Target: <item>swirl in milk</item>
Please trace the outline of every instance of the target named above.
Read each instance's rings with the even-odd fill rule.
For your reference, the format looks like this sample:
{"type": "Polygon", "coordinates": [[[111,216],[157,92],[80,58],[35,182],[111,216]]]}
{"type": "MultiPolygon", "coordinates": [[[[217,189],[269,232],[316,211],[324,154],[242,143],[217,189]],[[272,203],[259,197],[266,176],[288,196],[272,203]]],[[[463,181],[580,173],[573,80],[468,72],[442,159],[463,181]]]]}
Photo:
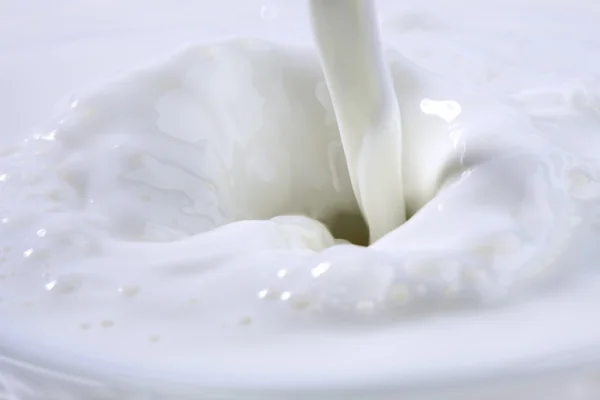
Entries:
{"type": "MultiPolygon", "coordinates": [[[[100,358],[119,342],[121,361],[163,365],[191,362],[190,347],[215,356],[206,343],[222,348],[212,363],[240,361],[233,353],[243,347],[266,346],[265,339],[363,324],[396,321],[406,312],[505,298],[516,290],[540,283],[562,271],[560,260],[572,247],[583,216],[572,191],[579,160],[549,142],[525,114],[494,97],[426,71],[400,55],[389,52],[388,57],[403,123],[402,182],[407,221],[366,246],[368,233],[355,196],[332,105],[316,55],[257,40],[242,40],[191,47],[161,64],[130,73],[77,99],[52,127],[3,152],[0,287],[3,338],[13,335],[65,352],[100,358]]],[[[242,362],[236,369],[252,368],[242,362]]]]}
{"type": "MultiPolygon", "coordinates": [[[[336,220],[357,220],[350,228],[364,231],[324,82],[315,59],[267,43],[247,40],[190,48],[166,64],[130,74],[78,100],[48,133],[35,136],[3,157],[3,297],[38,303],[61,293],[76,293],[82,304],[122,288],[143,285],[142,292],[173,290],[201,299],[227,297],[236,311],[253,299],[258,303],[275,299],[289,304],[290,312],[370,312],[467,297],[482,297],[506,290],[536,274],[548,272],[569,242],[572,230],[579,221],[577,207],[566,191],[569,162],[566,154],[545,142],[525,117],[508,106],[423,71],[401,56],[392,56],[391,68],[403,118],[405,202],[410,220],[367,247],[341,243],[329,231],[336,220]]],[[[366,236],[362,232],[345,232],[351,236],[366,236]]]]}

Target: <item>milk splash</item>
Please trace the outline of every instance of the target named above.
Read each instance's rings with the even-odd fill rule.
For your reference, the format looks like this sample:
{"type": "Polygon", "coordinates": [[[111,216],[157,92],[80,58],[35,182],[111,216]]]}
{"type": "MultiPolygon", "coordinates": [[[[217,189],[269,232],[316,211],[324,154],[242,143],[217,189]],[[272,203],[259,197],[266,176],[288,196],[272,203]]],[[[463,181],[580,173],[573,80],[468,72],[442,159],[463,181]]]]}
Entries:
{"type": "MultiPolygon", "coordinates": [[[[125,364],[183,371],[198,365],[208,381],[224,371],[240,377],[256,364],[245,364],[242,353],[262,349],[264,366],[276,356],[266,343],[316,345],[299,337],[346,327],[356,334],[365,323],[377,333],[365,333],[365,342],[394,331],[406,314],[502,301],[577,270],[578,237],[589,230],[582,201],[595,203],[594,182],[583,160],[549,140],[540,125],[515,104],[464,83],[456,83],[422,68],[398,53],[388,52],[387,58],[402,120],[402,191],[407,221],[367,246],[352,244],[332,234],[336,220],[361,217],[328,88],[315,53],[250,38],[193,46],[156,65],[131,72],[76,99],[48,130],[2,152],[0,304],[1,334],[8,344],[23,340],[63,351],[66,356],[81,354],[101,360],[116,344],[124,349],[118,358],[125,364]],[[202,349],[205,361],[190,357],[189,349],[202,349]]],[[[384,165],[377,174],[390,174],[384,165]]],[[[366,235],[357,231],[346,238],[366,235]]],[[[352,229],[365,230],[358,222],[352,229]]]]}

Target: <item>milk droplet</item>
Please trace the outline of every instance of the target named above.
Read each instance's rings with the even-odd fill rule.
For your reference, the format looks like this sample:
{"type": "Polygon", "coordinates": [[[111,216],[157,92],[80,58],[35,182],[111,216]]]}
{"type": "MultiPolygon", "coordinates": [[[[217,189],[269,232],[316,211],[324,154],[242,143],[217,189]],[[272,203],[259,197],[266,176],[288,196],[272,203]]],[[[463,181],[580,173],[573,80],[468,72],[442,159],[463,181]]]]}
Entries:
{"type": "Polygon", "coordinates": [[[112,328],[115,324],[115,322],[111,320],[105,320],[101,322],[101,326],[104,328],[112,328]]]}
{"type": "Polygon", "coordinates": [[[288,291],[284,292],[280,295],[280,299],[284,301],[286,301],[290,299],[291,297],[291,292],[286,292],[288,291]]]}
{"type": "Polygon", "coordinates": [[[278,271],[277,276],[280,278],[284,278],[287,274],[287,270],[283,269],[282,269],[278,271]]]}
{"type": "Polygon", "coordinates": [[[140,290],[141,289],[137,286],[123,286],[118,289],[119,294],[120,294],[127,297],[132,297],[138,294],[140,290]]]}
{"type": "Polygon", "coordinates": [[[316,278],[322,275],[330,269],[331,265],[331,264],[327,262],[323,262],[321,263],[320,263],[315,267],[311,270],[311,275],[316,278]]]}
{"type": "Polygon", "coordinates": [[[158,335],[153,335],[149,337],[149,341],[152,343],[158,343],[161,339],[162,338],[158,335]]]}
{"type": "Polygon", "coordinates": [[[78,290],[82,285],[82,281],[79,277],[71,275],[63,275],[45,284],[46,290],[60,294],[67,294],[72,293],[78,290]]]}

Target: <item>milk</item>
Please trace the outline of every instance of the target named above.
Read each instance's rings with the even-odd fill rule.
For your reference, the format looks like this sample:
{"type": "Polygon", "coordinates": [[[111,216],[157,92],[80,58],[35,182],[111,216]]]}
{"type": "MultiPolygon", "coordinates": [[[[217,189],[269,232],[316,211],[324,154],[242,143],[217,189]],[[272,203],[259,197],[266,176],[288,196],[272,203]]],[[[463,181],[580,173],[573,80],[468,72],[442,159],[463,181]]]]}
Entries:
{"type": "MultiPolygon", "coordinates": [[[[339,215],[361,215],[334,109],[315,49],[248,38],[193,45],[166,59],[96,86],[67,104],[60,116],[3,154],[3,259],[0,284],[3,353],[71,374],[124,386],[137,382],[160,391],[213,390],[265,390],[377,388],[486,376],[505,371],[536,371],[538,359],[586,347],[573,363],[597,359],[594,346],[600,334],[595,320],[598,288],[597,272],[576,257],[595,237],[589,214],[595,204],[594,155],[585,144],[595,131],[592,57],[571,47],[567,51],[582,59],[572,66],[565,60],[551,74],[552,55],[539,50],[549,61],[514,66],[508,63],[513,38],[502,39],[502,26],[457,25],[448,12],[410,10],[383,21],[382,36],[403,51],[386,53],[402,120],[402,189],[408,221],[366,247],[345,244],[330,231],[339,215]],[[442,46],[464,36],[468,46],[442,46]],[[575,126],[582,141],[568,140],[575,126]],[[174,390],[174,382],[194,384],[174,390]],[[342,362],[346,354],[353,354],[353,363],[342,362]],[[498,46],[481,47],[492,38],[498,46]]],[[[523,38],[536,27],[568,40],[568,15],[549,9],[566,19],[563,26],[544,14],[521,30],[523,38]]],[[[364,226],[357,222],[350,225],[364,237],[364,226]]],[[[470,10],[485,22],[486,10],[470,10]]],[[[504,14],[522,12],[507,5],[504,14]]]]}

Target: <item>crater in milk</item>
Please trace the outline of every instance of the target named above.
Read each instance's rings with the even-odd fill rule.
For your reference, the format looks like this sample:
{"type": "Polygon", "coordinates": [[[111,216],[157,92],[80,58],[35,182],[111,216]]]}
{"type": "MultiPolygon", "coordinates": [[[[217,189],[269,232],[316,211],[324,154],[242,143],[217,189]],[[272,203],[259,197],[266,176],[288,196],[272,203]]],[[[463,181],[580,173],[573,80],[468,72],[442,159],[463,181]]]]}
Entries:
{"type": "Polygon", "coordinates": [[[225,379],[217,373],[236,364],[235,370],[248,371],[256,365],[277,365],[269,342],[310,344],[316,350],[314,332],[337,332],[341,347],[349,334],[367,322],[374,331],[365,336],[366,342],[378,336],[377,327],[397,321],[407,312],[503,298],[518,289],[542,282],[562,270],[560,260],[573,248],[582,213],[571,190],[578,160],[546,141],[528,117],[507,104],[423,70],[401,56],[390,53],[390,65],[403,120],[406,223],[366,247],[366,232],[352,188],[329,95],[315,54],[255,40],[237,40],[189,48],[163,63],[127,74],[77,99],[50,129],[2,152],[2,262],[0,266],[1,332],[7,343],[30,343],[30,352],[41,355],[60,349],[64,357],[82,354],[95,359],[117,359],[122,364],[186,370],[196,366],[206,379],[225,379]],[[244,352],[260,350],[263,360],[243,357],[244,352]],[[115,343],[123,350],[114,355],[115,343]]]}

